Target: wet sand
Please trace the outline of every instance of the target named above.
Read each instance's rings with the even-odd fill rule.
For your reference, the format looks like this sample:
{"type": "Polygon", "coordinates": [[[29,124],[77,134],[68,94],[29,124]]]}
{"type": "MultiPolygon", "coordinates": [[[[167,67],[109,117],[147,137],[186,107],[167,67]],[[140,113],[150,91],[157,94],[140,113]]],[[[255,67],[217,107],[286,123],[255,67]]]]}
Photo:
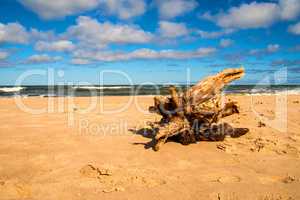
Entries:
{"type": "Polygon", "coordinates": [[[32,97],[21,100],[27,108],[41,109],[46,107],[48,111],[40,109],[40,114],[29,112],[17,106],[14,98],[0,98],[0,199],[154,199],[214,199],[218,200],[255,199],[273,200],[278,199],[300,199],[300,96],[294,95],[289,95],[287,102],[278,96],[267,95],[263,96],[232,96],[227,97],[239,102],[241,114],[228,117],[223,120],[237,127],[245,127],[250,129],[249,133],[239,138],[227,138],[222,142],[201,142],[186,146],[173,142],[169,142],[163,146],[159,152],[154,151],[146,145],[151,139],[146,135],[136,134],[133,130],[138,130],[146,126],[146,121],[160,120],[158,115],[147,113],[147,107],[152,104],[152,97],[148,96],[130,97],[104,97],[103,101],[97,100],[96,107],[92,107],[90,111],[84,112],[92,99],[85,97],[76,97],[73,104],[69,98],[48,98],[32,97]],[[284,119],[287,119],[286,129],[284,119]],[[133,98],[131,102],[127,103],[130,98],[133,98]]]}

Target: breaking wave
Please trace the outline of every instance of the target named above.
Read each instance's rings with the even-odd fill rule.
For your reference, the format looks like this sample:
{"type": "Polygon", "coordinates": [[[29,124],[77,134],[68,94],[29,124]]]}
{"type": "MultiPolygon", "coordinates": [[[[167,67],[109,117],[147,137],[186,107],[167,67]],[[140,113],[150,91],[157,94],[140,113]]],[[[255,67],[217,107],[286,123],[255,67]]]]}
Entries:
{"type": "Polygon", "coordinates": [[[11,93],[18,92],[24,89],[24,87],[0,87],[0,91],[6,93],[11,93]]]}
{"type": "Polygon", "coordinates": [[[97,90],[112,89],[122,89],[133,88],[129,86],[75,86],[72,88],[77,89],[92,90],[97,90]]]}

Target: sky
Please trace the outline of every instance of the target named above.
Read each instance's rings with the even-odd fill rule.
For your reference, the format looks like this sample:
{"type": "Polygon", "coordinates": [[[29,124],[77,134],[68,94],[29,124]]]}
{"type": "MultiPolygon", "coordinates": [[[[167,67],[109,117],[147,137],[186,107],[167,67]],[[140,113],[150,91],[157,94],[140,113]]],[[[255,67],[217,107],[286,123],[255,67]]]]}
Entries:
{"type": "Polygon", "coordinates": [[[246,70],[246,76],[236,84],[258,84],[270,81],[276,83],[300,84],[300,0],[150,0],[62,0],[58,1],[48,0],[0,0],[0,85],[14,85],[18,84],[31,85],[60,84],[124,84],[179,83],[194,82],[206,76],[227,68],[244,66],[246,70]],[[278,81],[275,75],[287,71],[287,77],[278,81]]]}

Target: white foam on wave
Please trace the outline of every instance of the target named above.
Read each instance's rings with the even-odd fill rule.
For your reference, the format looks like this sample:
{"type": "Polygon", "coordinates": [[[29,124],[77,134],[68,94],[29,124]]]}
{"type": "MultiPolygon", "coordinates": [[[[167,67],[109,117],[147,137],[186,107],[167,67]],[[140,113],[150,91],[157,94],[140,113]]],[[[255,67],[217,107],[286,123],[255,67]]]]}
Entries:
{"type": "Polygon", "coordinates": [[[284,90],[266,91],[251,93],[251,92],[245,95],[250,96],[263,96],[261,95],[265,96],[280,95],[299,95],[300,93],[300,89],[288,89],[284,90]]]}
{"type": "Polygon", "coordinates": [[[300,94],[300,89],[291,89],[293,90],[288,90],[288,94],[300,94]]]}
{"type": "Polygon", "coordinates": [[[77,89],[83,89],[92,90],[96,90],[111,89],[119,89],[132,88],[129,86],[75,86],[72,88],[77,89]]]}
{"type": "Polygon", "coordinates": [[[18,92],[24,89],[24,87],[2,87],[1,89],[0,87],[0,91],[3,92],[11,93],[14,92],[18,92]]]}

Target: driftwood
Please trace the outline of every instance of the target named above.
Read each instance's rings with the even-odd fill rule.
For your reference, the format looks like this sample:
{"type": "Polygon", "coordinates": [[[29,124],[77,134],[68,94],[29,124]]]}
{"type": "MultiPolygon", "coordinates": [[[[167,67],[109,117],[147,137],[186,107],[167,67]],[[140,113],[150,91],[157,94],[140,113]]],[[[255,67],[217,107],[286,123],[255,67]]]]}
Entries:
{"type": "Polygon", "coordinates": [[[213,76],[210,76],[201,81],[183,93],[178,93],[175,87],[173,86],[169,88],[170,96],[166,96],[154,97],[154,106],[149,107],[149,112],[156,113],[162,116],[160,122],[152,123],[152,128],[158,130],[154,138],[154,150],[159,150],[160,146],[166,142],[170,138],[178,141],[185,145],[196,142],[201,140],[218,141],[224,140],[225,136],[238,137],[248,132],[248,129],[240,128],[234,128],[227,123],[219,123],[219,119],[239,112],[238,106],[236,102],[229,101],[223,105],[221,103],[221,92],[224,87],[231,82],[242,77],[244,75],[244,71],[243,67],[238,69],[227,69],[213,76]]]}

